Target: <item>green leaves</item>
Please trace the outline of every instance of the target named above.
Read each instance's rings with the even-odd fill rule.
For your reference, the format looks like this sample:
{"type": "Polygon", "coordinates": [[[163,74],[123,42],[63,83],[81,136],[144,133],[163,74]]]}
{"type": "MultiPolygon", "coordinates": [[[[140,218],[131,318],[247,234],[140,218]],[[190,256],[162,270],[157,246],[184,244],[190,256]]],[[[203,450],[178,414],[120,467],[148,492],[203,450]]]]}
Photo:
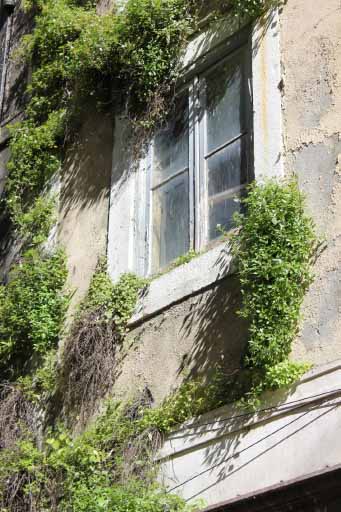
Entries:
{"type": "MultiPolygon", "coordinates": [[[[133,445],[137,432],[135,422],[124,416],[125,409],[109,402],[107,409],[92,425],[89,429],[74,439],[61,425],[54,431],[48,431],[43,447],[38,450],[30,439],[21,440],[14,449],[0,450],[0,489],[5,491],[0,496],[0,507],[9,510],[14,509],[17,499],[21,505],[23,497],[28,505],[37,504],[37,509],[48,510],[53,509],[62,512],[66,510],[81,512],[99,512],[113,510],[120,512],[164,512],[165,508],[171,512],[189,512],[192,508],[187,508],[183,500],[176,496],[167,494],[162,487],[152,483],[150,478],[140,479],[132,475],[128,477],[122,473],[122,459],[125,455],[125,450],[133,445]],[[12,479],[20,482],[15,486],[10,486],[12,479]]],[[[148,461],[144,460],[142,466],[148,465],[148,461]]]]}
{"type": "Polygon", "coordinates": [[[244,364],[249,368],[263,371],[267,388],[291,383],[290,374],[294,377],[300,374],[295,365],[286,361],[291,351],[291,345],[296,335],[301,305],[305,294],[312,280],[311,263],[317,245],[313,223],[304,210],[304,198],[298,188],[296,181],[281,184],[275,181],[269,181],[262,185],[254,184],[250,186],[248,196],[243,200],[246,210],[245,215],[240,215],[235,219],[240,231],[232,239],[233,251],[237,260],[243,298],[243,308],[240,315],[249,321],[249,342],[244,364]]]}
{"type": "Polygon", "coordinates": [[[262,15],[268,9],[274,7],[279,6],[284,4],[286,0],[230,0],[230,6],[233,10],[236,16],[247,16],[251,18],[255,18],[262,15]]]}
{"type": "Polygon", "coordinates": [[[97,269],[92,278],[89,288],[87,296],[80,308],[82,312],[88,312],[99,311],[99,320],[113,320],[117,328],[123,334],[126,328],[126,325],[133,312],[137,302],[139,291],[148,284],[148,280],[140,278],[136,275],[132,273],[126,273],[121,275],[117,283],[113,284],[111,279],[107,272],[105,262],[100,262],[97,269]]]}
{"type": "Polygon", "coordinates": [[[8,284],[0,287],[0,366],[9,365],[16,359],[16,363],[30,359],[33,354],[44,354],[57,344],[68,301],[68,297],[63,292],[66,276],[65,256],[60,250],[50,255],[44,255],[37,249],[32,249],[24,254],[20,263],[14,266],[10,273],[8,284]]]}
{"type": "MultiPolygon", "coordinates": [[[[114,105],[124,104],[128,117],[133,120],[139,134],[149,133],[167,112],[167,98],[173,90],[179,73],[179,58],[184,45],[197,25],[201,5],[194,0],[127,0],[123,9],[99,16],[96,12],[94,0],[25,0],[26,8],[35,8],[35,26],[32,34],[24,37],[19,55],[29,62],[33,71],[31,81],[27,88],[26,120],[11,127],[11,156],[8,165],[9,174],[6,185],[6,203],[14,225],[20,224],[22,215],[30,210],[49,179],[59,168],[66,127],[70,128],[84,105],[93,99],[100,108],[111,108],[113,103],[112,90],[120,91],[114,105]]],[[[233,0],[229,5],[238,16],[257,16],[270,6],[279,4],[277,0],[233,0]]],[[[38,228],[33,220],[32,230],[38,228]]]]}

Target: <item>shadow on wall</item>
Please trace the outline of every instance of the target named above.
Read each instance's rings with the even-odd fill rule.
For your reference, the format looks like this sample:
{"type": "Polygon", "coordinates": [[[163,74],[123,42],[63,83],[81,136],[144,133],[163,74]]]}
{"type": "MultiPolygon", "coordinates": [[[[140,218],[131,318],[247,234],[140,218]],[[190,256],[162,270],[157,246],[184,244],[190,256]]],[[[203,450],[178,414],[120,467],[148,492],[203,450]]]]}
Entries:
{"type": "Polygon", "coordinates": [[[104,198],[109,198],[111,166],[112,140],[112,127],[113,121],[111,116],[103,114],[93,111],[92,113],[88,113],[81,123],[80,134],[66,153],[61,174],[61,191],[60,200],[62,216],[61,223],[71,210],[76,208],[80,210],[90,208],[104,198]]]}
{"type": "MultiPolygon", "coordinates": [[[[237,410],[221,413],[199,425],[176,431],[171,436],[171,442],[181,446],[182,453],[171,457],[175,463],[175,469],[180,463],[175,461],[177,457],[190,457],[193,452],[198,451],[198,457],[201,461],[201,471],[189,471],[186,477],[179,480],[174,470],[171,480],[174,485],[169,485],[168,492],[181,491],[186,490],[186,501],[205,496],[214,495],[216,486],[223,482],[227,486],[246,488],[256,491],[265,487],[264,481],[272,480],[269,474],[269,465],[278,459],[278,454],[282,452],[283,471],[286,472],[286,453],[280,451],[287,447],[287,458],[291,458],[302,438],[311,435],[311,429],[320,428],[318,422],[325,424],[341,405],[340,399],[321,399],[311,404],[303,403],[293,404],[291,408],[280,405],[284,398],[277,405],[274,417],[268,411],[261,414],[254,421],[254,416],[237,410]],[[255,480],[254,474],[259,475],[255,480]]],[[[307,452],[297,452],[296,468],[305,468],[307,452]]],[[[279,467],[272,470],[274,474],[282,475],[279,467]]],[[[235,494],[229,490],[225,493],[231,497],[236,498],[235,494]]]]}
{"type": "Polygon", "coordinates": [[[77,137],[72,145],[66,152],[62,169],[59,202],[58,240],[64,248],[68,257],[69,280],[68,285],[77,291],[73,297],[73,304],[77,303],[85,294],[98,261],[99,257],[105,254],[106,245],[111,169],[112,165],[113,123],[112,116],[97,112],[94,108],[88,107],[88,112],[83,117],[77,137]]]}
{"type": "MultiPolygon", "coordinates": [[[[228,375],[232,375],[240,370],[241,361],[248,339],[248,323],[239,317],[238,313],[242,303],[240,284],[238,278],[232,275],[221,280],[211,289],[198,296],[195,302],[190,305],[189,311],[184,318],[181,330],[183,337],[194,336],[192,348],[190,352],[184,356],[182,364],[179,368],[179,373],[186,368],[190,369],[188,379],[203,376],[208,379],[218,368],[228,375]]],[[[219,269],[219,276],[226,275],[230,265],[229,250],[225,246],[215,264],[219,269]]]]}
{"type": "MultiPolygon", "coordinates": [[[[221,49],[222,43],[227,51],[233,50],[239,47],[245,36],[245,33],[251,33],[252,29],[252,24],[247,17],[243,19],[228,16],[220,20],[201,33],[197,39],[193,40],[193,44],[189,43],[188,51],[185,52],[184,59],[184,65],[187,72],[191,72],[194,61],[196,66],[192,70],[196,72],[203,66],[205,69],[205,62],[208,52],[212,52],[212,61],[214,61],[215,52],[218,51],[218,56],[221,49]]],[[[252,52],[254,57],[258,54],[263,39],[270,28],[273,30],[277,28],[278,23],[275,10],[269,10],[261,19],[257,24],[252,39],[252,52]]],[[[211,9],[211,7],[204,7],[204,9],[211,9]]]]}

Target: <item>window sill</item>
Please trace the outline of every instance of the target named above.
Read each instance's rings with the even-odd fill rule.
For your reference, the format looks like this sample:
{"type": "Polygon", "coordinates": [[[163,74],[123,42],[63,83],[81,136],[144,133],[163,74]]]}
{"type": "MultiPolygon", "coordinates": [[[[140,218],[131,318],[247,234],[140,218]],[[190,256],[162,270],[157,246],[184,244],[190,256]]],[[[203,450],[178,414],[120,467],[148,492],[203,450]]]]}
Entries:
{"type": "Polygon", "coordinates": [[[162,275],[152,280],[147,290],[139,300],[134,313],[128,324],[132,326],[154,316],[158,313],[174,304],[179,302],[208,288],[232,273],[233,269],[231,252],[228,243],[220,243],[220,244],[207,252],[194,258],[189,262],[177,267],[162,275]]]}

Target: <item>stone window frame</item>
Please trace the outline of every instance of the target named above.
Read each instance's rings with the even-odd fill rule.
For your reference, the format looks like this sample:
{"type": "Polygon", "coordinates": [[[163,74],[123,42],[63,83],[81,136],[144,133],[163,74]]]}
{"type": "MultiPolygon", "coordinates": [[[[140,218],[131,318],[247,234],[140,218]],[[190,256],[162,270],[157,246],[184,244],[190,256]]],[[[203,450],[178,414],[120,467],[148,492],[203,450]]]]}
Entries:
{"type": "MultiPolygon", "coordinates": [[[[283,176],[281,75],[279,13],[275,8],[267,17],[256,22],[247,28],[250,32],[252,59],[251,81],[252,85],[253,168],[254,178],[259,181],[267,178],[283,176]]],[[[107,256],[109,273],[115,282],[123,272],[132,272],[146,276],[146,253],[145,221],[139,212],[144,204],[141,198],[146,197],[147,169],[145,159],[140,160],[137,171],[131,172],[136,166],[136,162],[132,161],[125,148],[130,128],[124,120],[117,117],[116,121],[113,157],[113,176],[110,196],[110,200],[107,256]]],[[[222,242],[200,254],[189,262],[166,272],[152,280],[146,294],[142,297],[130,322],[132,326],[191,296],[215,285],[234,271],[233,264],[228,244],[222,242]]],[[[233,52],[233,45],[238,45],[238,34],[242,36],[244,29],[233,20],[227,18],[218,24],[203,29],[188,45],[182,60],[184,81],[206,67],[210,59],[217,59],[217,54],[233,52]]]]}

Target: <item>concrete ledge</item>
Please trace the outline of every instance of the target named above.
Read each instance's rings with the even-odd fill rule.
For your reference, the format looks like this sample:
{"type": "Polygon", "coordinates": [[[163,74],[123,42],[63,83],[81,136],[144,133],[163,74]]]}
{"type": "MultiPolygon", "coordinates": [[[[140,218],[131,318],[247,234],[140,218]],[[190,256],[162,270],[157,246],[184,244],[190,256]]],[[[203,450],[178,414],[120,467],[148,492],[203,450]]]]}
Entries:
{"type": "Polygon", "coordinates": [[[289,414],[304,407],[341,396],[340,380],[341,376],[341,359],[332,363],[315,368],[306,373],[304,377],[294,386],[290,389],[280,390],[276,392],[269,392],[264,400],[264,407],[258,411],[248,413],[232,405],[227,405],[187,422],[180,428],[173,431],[168,437],[163,447],[159,452],[158,459],[164,459],[197,449],[202,446],[212,442],[216,443],[221,438],[237,434],[242,431],[249,430],[289,414]],[[191,439],[190,446],[185,445],[187,439],[191,439]]]}
{"type": "Polygon", "coordinates": [[[196,257],[188,263],[184,264],[153,280],[145,293],[140,299],[133,315],[128,325],[131,326],[148,318],[168,307],[215,284],[233,272],[232,261],[232,257],[228,243],[223,243],[205,253],[196,257]]]}
{"type": "Polygon", "coordinates": [[[339,431],[341,419],[341,360],[311,370],[298,384],[284,391],[269,393],[263,409],[253,414],[246,414],[230,405],[211,412],[195,420],[186,423],[179,429],[170,434],[158,454],[160,465],[160,479],[167,487],[169,491],[179,493],[188,501],[194,500],[199,497],[205,500],[208,507],[216,503],[235,500],[240,496],[254,494],[283,482],[301,479],[310,473],[321,472],[341,464],[341,446],[339,442],[339,431]]]}

